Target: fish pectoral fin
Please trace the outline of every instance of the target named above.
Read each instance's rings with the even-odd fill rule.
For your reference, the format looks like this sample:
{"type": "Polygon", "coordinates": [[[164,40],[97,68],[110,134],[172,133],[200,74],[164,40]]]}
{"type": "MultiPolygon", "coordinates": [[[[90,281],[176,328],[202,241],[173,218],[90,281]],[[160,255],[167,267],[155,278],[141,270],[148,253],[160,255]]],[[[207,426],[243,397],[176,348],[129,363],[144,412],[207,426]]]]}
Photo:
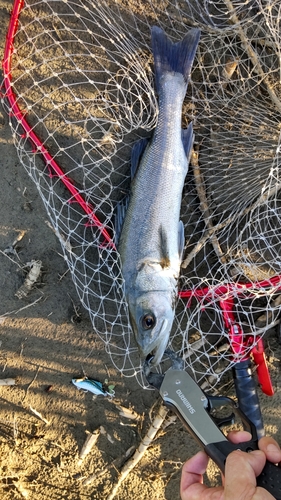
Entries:
{"type": "Polygon", "coordinates": [[[128,193],[123,199],[118,202],[115,208],[114,213],[114,220],[115,236],[114,241],[117,246],[120,238],[123,225],[128,206],[129,204],[130,196],[128,193]]]}
{"type": "Polygon", "coordinates": [[[184,249],[185,243],[184,229],[184,225],[182,221],[180,219],[178,226],[178,249],[180,262],[182,261],[184,249]]]}
{"type": "Polygon", "coordinates": [[[148,144],[149,140],[150,139],[144,138],[136,142],[133,146],[131,154],[131,180],[133,180],[135,176],[137,170],[142,156],[148,144]]]}
{"type": "Polygon", "coordinates": [[[160,264],[163,269],[170,266],[170,259],[168,247],[168,238],[167,233],[163,225],[160,225],[159,229],[160,243],[160,256],[161,254],[160,264]]]}
{"type": "Polygon", "coordinates": [[[193,145],[194,138],[192,121],[186,129],[182,129],[182,142],[184,149],[186,155],[189,162],[193,145]]]}

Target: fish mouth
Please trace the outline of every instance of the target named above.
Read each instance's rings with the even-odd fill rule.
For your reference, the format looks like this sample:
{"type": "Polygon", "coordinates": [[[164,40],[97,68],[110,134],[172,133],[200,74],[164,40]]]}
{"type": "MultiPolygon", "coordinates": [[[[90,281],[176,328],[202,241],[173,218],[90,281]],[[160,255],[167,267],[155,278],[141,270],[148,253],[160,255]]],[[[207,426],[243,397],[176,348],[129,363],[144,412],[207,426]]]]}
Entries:
{"type": "Polygon", "coordinates": [[[149,354],[150,357],[151,355],[151,365],[154,366],[158,366],[160,363],[162,359],[166,348],[166,344],[165,344],[162,349],[162,346],[159,346],[151,351],[149,354]]]}
{"type": "Polygon", "coordinates": [[[162,323],[161,327],[156,339],[150,342],[146,346],[145,343],[138,343],[140,349],[143,357],[146,358],[149,356],[151,357],[151,366],[155,366],[159,365],[166,349],[169,337],[170,331],[167,327],[168,325],[168,320],[164,319],[162,323]]]}

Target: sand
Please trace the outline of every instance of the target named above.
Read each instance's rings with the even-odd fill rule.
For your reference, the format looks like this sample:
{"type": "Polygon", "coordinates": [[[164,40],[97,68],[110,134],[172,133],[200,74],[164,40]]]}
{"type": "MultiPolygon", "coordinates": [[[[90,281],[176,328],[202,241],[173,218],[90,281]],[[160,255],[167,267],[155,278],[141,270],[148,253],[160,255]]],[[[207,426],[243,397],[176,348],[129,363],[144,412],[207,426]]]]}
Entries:
{"type": "MultiPolygon", "coordinates": [[[[7,115],[0,109],[0,154],[1,176],[0,207],[0,379],[13,378],[16,385],[0,387],[0,497],[4,500],[11,500],[24,498],[40,500],[66,499],[70,500],[87,499],[105,500],[118,478],[118,472],[149,427],[157,397],[156,392],[142,389],[134,379],[122,378],[111,364],[102,342],[94,332],[87,314],[80,305],[70,274],[62,257],[59,242],[47,224],[47,215],[36,188],[22,167],[14,147],[7,115]],[[70,381],[85,374],[103,382],[107,380],[114,386],[116,397],[112,399],[100,396],[94,400],[90,392],[79,391],[70,381]],[[42,262],[42,272],[35,286],[25,298],[19,299],[15,294],[25,280],[26,270],[22,267],[33,260],[42,262]],[[79,453],[88,433],[101,427],[105,428],[88,456],[79,464],[79,453]],[[120,416],[117,404],[130,408],[140,416],[136,421],[120,416]],[[16,246],[16,254],[4,252],[23,231],[23,236],[16,246]],[[84,482],[95,474],[89,485],[84,482]]],[[[140,462],[120,487],[115,499],[162,500],[178,500],[181,468],[185,460],[199,450],[199,447],[177,419],[159,433],[140,462]]],[[[275,391],[274,398],[261,397],[266,431],[281,441],[280,422],[280,403],[281,395],[279,377],[281,351],[276,334],[272,331],[266,343],[275,391]]],[[[0,0],[0,24],[1,50],[3,50],[11,5],[9,0],[0,0]]],[[[211,462],[206,477],[210,484],[218,484],[221,475],[211,462]]]]}

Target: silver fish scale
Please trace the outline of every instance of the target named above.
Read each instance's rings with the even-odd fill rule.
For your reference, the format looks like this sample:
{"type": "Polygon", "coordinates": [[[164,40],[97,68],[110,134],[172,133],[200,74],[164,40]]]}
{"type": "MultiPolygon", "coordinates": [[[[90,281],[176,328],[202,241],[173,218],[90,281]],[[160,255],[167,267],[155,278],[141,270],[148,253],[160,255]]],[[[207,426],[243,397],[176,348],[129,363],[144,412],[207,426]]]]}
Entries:
{"type": "MultiPolygon", "coordinates": [[[[182,142],[181,117],[186,85],[181,74],[176,75],[167,74],[163,77],[159,99],[159,117],[152,141],[145,151],[132,185],[130,202],[125,219],[120,241],[120,251],[122,262],[122,271],[128,289],[135,280],[138,272],[145,262],[154,264],[163,262],[163,246],[160,235],[160,227],[164,229],[167,238],[165,244],[170,265],[163,269],[159,264],[157,274],[162,274],[167,287],[170,288],[168,276],[177,278],[180,264],[178,242],[178,227],[183,185],[187,171],[188,165],[182,142]]],[[[152,273],[149,272],[149,279],[138,280],[139,290],[153,290],[152,273]]],[[[155,276],[157,291],[160,276],[155,276]]]]}
{"type": "Polygon", "coordinates": [[[132,184],[131,196],[121,236],[119,249],[122,263],[122,271],[125,282],[125,293],[129,308],[131,325],[140,351],[143,357],[153,352],[155,365],[160,362],[167,344],[174,319],[178,277],[180,268],[179,229],[179,219],[183,186],[188,167],[188,163],[182,141],[181,118],[183,101],[186,90],[186,83],[181,73],[165,72],[159,82],[159,114],[157,126],[150,144],[146,148],[132,184]]]}
{"type": "Polygon", "coordinates": [[[177,287],[184,236],[183,225],[179,220],[183,186],[188,167],[187,157],[192,144],[192,126],[183,134],[181,127],[182,106],[186,91],[189,76],[200,34],[199,30],[191,30],[181,42],[174,44],[169,40],[161,28],[152,27],[152,45],[155,67],[155,79],[159,100],[159,110],[158,121],[152,139],[143,154],[132,184],[131,196],[121,235],[119,249],[122,265],[122,272],[125,283],[125,294],[129,309],[130,321],[141,356],[145,358],[149,355],[153,355],[153,364],[159,364],[168,343],[175,315],[175,304],[177,293],[177,287]]]}

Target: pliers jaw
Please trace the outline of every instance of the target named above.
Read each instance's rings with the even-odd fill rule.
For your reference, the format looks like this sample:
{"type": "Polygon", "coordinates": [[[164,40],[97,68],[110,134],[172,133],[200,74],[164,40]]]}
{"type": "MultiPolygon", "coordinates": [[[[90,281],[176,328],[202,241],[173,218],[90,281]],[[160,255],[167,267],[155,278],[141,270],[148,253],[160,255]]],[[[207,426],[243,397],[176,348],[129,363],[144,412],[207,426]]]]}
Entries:
{"type": "MultiPolygon", "coordinates": [[[[152,372],[151,370],[152,366],[153,355],[148,355],[144,363],[143,367],[143,371],[146,379],[149,384],[150,385],[155,388],[159,391],[164,380],[165,374],[152,372]]],[[[166,356],[169,360],[171,364],[170,369],[173,370],[184,370],[184,363],[183,359],[178,356],[175,352],[170,349],[166,349],[164,353],[164,357],[166,356]]]]}

